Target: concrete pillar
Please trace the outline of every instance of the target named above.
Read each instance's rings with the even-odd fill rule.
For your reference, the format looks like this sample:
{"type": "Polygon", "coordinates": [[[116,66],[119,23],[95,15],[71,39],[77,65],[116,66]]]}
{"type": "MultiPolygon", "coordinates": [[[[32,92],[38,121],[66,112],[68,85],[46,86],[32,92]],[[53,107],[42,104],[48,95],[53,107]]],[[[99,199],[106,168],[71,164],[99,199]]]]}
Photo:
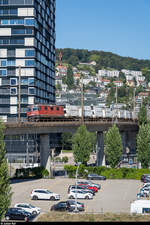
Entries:
{"type": "Polygon", "coordinates": [[[123,154],[126,154],[126,147],[128,146],[127,141],[127,137],[126,132],[122,132],[120,133],[121,135],[123,148],[123,154]]]}
{"type": "Polygon", "coordinates": [[[41,166],[42,166],[48,170],[51,175],[51,167],[50,152],[49,137],[49,135],[47,134],[43,135],[40,135],[40,162],[41,166]]]}
{"type": "Polygon", "coordinates": [[[107,164],[105,164],[104,149],[104,136],[103,132],[98,131],[97,134],[97,148],[96,150],[97,154],[96,152],[97,156],[97,166],[103,166],[101,165],[105,166],[107,164]]]}
{"type": "Polygon", "coordinates": [[[134,153],[135,155],[136,151],[136,139],[137,133],[133,131],[128,131],[127,134],[127,144],[130,150],[130,153],[134,153]]]}

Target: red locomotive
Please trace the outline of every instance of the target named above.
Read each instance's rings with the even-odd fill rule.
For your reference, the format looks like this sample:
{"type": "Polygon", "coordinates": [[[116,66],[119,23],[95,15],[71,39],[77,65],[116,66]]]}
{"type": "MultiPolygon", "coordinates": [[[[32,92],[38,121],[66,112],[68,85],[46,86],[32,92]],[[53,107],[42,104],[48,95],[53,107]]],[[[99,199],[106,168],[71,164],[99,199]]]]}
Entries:
{"type": "Polygon", "coordinates": [[[60,118],[64,117],[64,107],[60,105],[56,105],[41,104],[37,105],[32,105],[28,107],[27,111],[27,115],[28,121],[35,121],[46,120],[51,118],[52,119],[56,118],[60,118]]]}

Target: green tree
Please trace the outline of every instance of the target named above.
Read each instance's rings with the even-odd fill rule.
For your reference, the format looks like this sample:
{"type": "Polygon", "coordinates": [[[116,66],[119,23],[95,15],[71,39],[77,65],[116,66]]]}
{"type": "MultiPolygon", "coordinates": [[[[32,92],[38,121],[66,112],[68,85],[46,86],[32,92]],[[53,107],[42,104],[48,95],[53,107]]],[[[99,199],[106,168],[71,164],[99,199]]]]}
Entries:
{"type": "Polygon", "coordinates": [[[56,85],[56,90],[62,90],[61,84],[58,82],[56,85]]]}
{"type": "Polygon", "coordinates": [[[100,56],[96,54],[92,54],[94,55],[90,55],[89,60],[90,61],[94,61],[99,62],[100,58],[100,56]]]}
{"type": "Polygon", "coordinates": [[[142,169],[143,168],[148,168],[150,165],[150,124],[142,124],[139,129],[139,131],[137,137],[137,158],[139,162],[141,162],[142,169]]]}
{"type": "Polygon", "coordinates": [[[62,149],[69,150],[73,149],[72,148],[72,133],[68,132],[64,132],[66,133],[62,133],[62,149]]]}
{"type": "Polygon", "coordinates": [[[147,110],[145,105],[143,103],[138,114],[138,125],[141,126],[139,125],[146,124],[148,122],[147,117],[147,110]]]}
{"type": "Polygon", "coordinates": [[[81,163],[86,165],[90,158],[90,154],[92,147],[92,145],[90,135],[91,135],[90,132],[88,132],[85,125],[81,125],[78,129],[76,133],[74,134],[73,138],[72,142],[73,140],[72,150],[73,148],[74,159],[76,163],[79,162],[83,162],[81,163]]]}
{"type": "Polygon", "coordinates": [[[71,55],[68,60],[68,63],[72,65],[73,66],[74,66],[78,65],[79,61],[77,56],[73,56],[71,55]]]}
{"type": "Polygon", "coordinates": [[[10,184],[10,178],[8,172],[8,166],[7,161],[5,156],[6,152],[5,150],[4,135],[4,128],[5,128],[2,122],[0,120],[0,222],[4,216],[4,215],[8,209],[11,203],[11,196],[12,196],[10,184]]]}
{"type": "Polygon", "coordinates": [[[95,152],[96,148],[96,143],[97,137],[96,136],[96,132],[90,132],[90,136],[92,147],[91,151],[95,152]]]}
{"type": "Polygon", "coordinates": [[[109,164],[112,168],[115,168],[118,164],[122,155],[122,149],[123,151],[122,143],[121,134],[120,136],[119,130],[115,124],[107,131],[107,132],[105,136],[104,141],[105,146],[104,148],[104,152],[106,156],[106,159],[109,164]]]}
{"type": "Polygon", "coordinates": [[[73,74],[72,67],[73,66],[69,65],[67,70],[67,74],[66,83],[67,84],[69,89],[72,89],[74,86],[74,79],[73,74]]]}
{"type": "Polygon", "coordinates": [[[124,73],[120,72],[119,73],[119,78],[125,85],[126,83],[126,77],[124,73]]]}
{"type": "Polygon", "coordinates": [[[145,78],[145,80],[148,84],[150,81],[150,72],[149,68],[145,68],[143,69],[142,70],[142,74],[145,78]]]}

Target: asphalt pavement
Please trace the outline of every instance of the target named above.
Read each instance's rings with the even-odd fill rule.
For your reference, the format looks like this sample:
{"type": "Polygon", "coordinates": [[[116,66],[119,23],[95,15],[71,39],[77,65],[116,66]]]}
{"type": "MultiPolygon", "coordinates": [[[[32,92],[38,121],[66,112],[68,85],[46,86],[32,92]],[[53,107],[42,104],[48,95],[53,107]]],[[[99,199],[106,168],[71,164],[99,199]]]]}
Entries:
{"type": "MultiPolygon", "coordinates": [[[[83,199],[77,200],[85,204],[85,212],[90,213],[90,212],[95,213],[104,213],[108,212],[115,213],[130,213],[130,203],[136,199],[136,195],[143,183],[139,180],[107,180],[105,181],[92,181],[101,185],[101,189],[95,195],[92,200],[85,200],[83,199]]],[[[39,188],[49,189],[51,191],[60,194],[61,198],[60,200],[68,200],[68,193],[67,193],[69,185],[75,184],[75,179],[71,179],[64,177],[57,177],[53,179],[42,179],[23,181],[18,181],[11,184],[13,194],[12,199],[11,208],[17,203],[30,203],[36,206],[41,208],[41,212],[46,212],[50,211],[50,207],[58,201],[42,200],[31,200],[30,194],[32,189],[39,188]]],[[[84,180],[83,178],[78,180],[84,180]]]]}

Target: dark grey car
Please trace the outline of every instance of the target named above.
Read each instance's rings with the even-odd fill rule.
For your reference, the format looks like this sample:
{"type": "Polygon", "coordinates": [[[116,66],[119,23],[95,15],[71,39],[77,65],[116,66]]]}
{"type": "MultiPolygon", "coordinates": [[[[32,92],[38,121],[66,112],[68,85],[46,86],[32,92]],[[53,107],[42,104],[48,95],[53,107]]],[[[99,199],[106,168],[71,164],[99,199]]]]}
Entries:
{"type": "Polygon", "coordinates": [[[87,179],[90,180],[106,180],[106,177],[101,175],[95,174],[88,174],[87,179]]]}

